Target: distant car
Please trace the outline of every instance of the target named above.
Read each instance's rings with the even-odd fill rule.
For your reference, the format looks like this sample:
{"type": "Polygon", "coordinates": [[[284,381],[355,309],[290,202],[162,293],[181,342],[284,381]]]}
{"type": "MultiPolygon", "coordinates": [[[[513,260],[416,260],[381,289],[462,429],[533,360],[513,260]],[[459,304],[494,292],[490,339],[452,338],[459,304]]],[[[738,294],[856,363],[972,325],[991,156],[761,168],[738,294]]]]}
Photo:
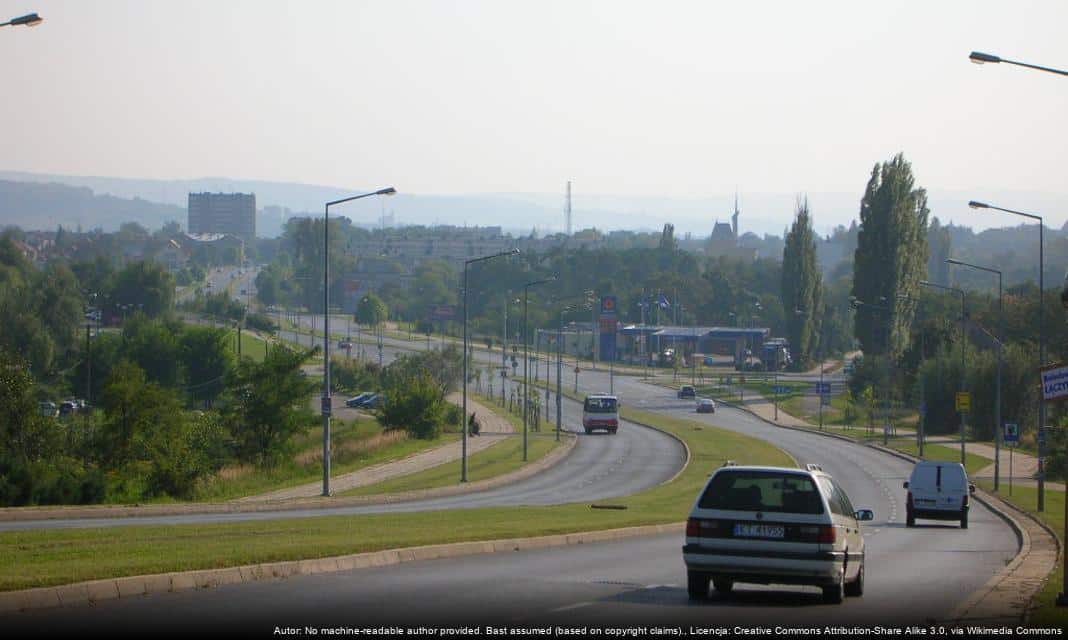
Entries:
{"type": "Polygon", "coordinates": [[[715,365],[715,361],[713,357],[711,356],[704,356],[703,360],[703,364],[706,366],[713,366],[715,365]]]}
{"type": "Polygon", "coordinates": [[[875,514],[868,509],[855,510],[840,485],[816,465],[806,465],[806,469],[771,467],[742,467],[729,464],[713,473],[693,507],[687,522],[683,555],[687,569],[688,595],[694,600],[707,598],[710,582],[721,596],[729,595],[735,583],[815,585],[822,589],[824,602],[838,604],[847,596],[863,596],[865,569],[865,542],[860,522],[873,520],[875,514]]]}
{"type": "Polygon", "coordinates": [[[375,394],[363,403],[360,407],[361,408],[372,410],[377,408],[381,405],[386,402],[387,398],[381,394],[375,394]]]}
{"type": "Polygon", "coordinates": [[[697,401],[696,412],[699,413],[715,413],[716,408],[715,403],[712,399],[702,398],[697,401]]]}
{"type": "Polygon", "coordinates": [[[694,387],[690,385],[684,385],[678,390],[677,395],[678,399],[691,398],[696,398],[696,392],[694,387]]]}
{"type": "Polygon", "coordinates": [[[941,520],[958,520],[961,528],[968,529],[969,495],[975,491],[975,486],[969,483],[964,467],[959,463],[928,461],[921,461],[915,466],[909,480],[902,485],[907,489],[906,504],[906,527],[914,527],[917,518],[941,520]]]}
{"type": "Polygon", "coordinates": [[[338,349],[345,349],[347,350],[353,348],[353,343],[347,340],[343,340],[338,342],[338,349]]]}
{"type": "Polygon", "coordinates": [[[43,401],[39,403],[39,415],[46,417],[54,417],[58,415],[58,407],[54,402],[48,401],[43,401]]]}
{"type": "Polygon", "coordinates": [[[365,392],[345,401],[346,407],[353,408],[361,407],[363,403],[376,394],[370,392],[365,392]]]}
{"type": "Polygon", "coordinates": [[[59,412],[61,416],[71,415],[77,412],[78,408],[77,403],[73,400],[66,400],[61,403],[59,407],[59,412]]]}

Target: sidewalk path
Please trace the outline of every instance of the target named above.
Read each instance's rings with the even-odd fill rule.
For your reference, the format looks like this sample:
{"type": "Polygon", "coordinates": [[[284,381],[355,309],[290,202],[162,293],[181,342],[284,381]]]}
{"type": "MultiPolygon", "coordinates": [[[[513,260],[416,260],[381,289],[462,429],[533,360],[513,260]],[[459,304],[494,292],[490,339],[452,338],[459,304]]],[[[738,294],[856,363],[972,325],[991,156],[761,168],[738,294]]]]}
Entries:
{"type": "MultiPolygon", "coordinates": [[[[417,453],[403,459],[379,464],[331,478],[330,482],[333,492],[339,493],[428,469],[460,459],[462,455],[462,441],[457,441],[417,453]]],[[[468,410],[474,412],[481,425],[481,433],[489,437],[470,437],[468,443],[468,456],[472,455],[501,441],[501,437],[514,432],[512,424],[483,405],[468,397],[468,410]]],[[[233,501],[240,503],[276,501],[321,495],[322,483],[317,481],[311,483],[263,494],[241,498],[233,501]]],[[[454,393],[447,397],[451,403],[460,404],[460,395],[454,393]]]]}

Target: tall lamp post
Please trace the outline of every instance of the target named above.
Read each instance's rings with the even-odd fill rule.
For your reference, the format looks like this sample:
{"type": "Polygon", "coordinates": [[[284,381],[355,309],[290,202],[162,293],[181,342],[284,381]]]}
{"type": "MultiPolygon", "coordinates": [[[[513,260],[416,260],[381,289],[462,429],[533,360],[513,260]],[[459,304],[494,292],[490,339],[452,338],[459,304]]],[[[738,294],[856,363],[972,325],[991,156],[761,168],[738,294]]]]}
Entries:
{"type": "Polygon", "coordinates": [[[4,23],[0,23],[0,27],[7,26],[21,26],[34,27],[40,25],[43,20],[37,13],[31,13],[29,14],[14,18],[4,23]]]}
{"type": "MultiPolygon", "coordinates": [[[[1058,596],[1056,602],[1058,606],[1068,606],[1068,554],[1062,552],[1064,581],[1062,591],[1058,596]]],[[[1068,278],[1066,278],[1065,287],[1062,291],[1061,296],[1062,306],[1068,311],[1068,278]]],[[[1061,540],[1068,539],[1068,507],[1065,511],[1064,536],[1061,540]]]]}
{"type": "MultiPolygon", "coordinates": [[[[1042,216],[1004,208],[977,201],[969,201],[969,207],[976,209],[992,209],[1038,221],[1039,228],[1039,368],[1046,364],[1045,351],[1044,306],[1044,224],[1042,216]]],[[[1042,431],[1045,427],[1046,421],[1046,412],[1045,405],[1040,392],[1039,397],[1039,413],[1038,436],[1039,442],[1037,511],[1044,512],[1045,498],[1045,439],[1042,431]]]]}
{"type": "Polygon", "coordinates": [[[999,489],[1000,465],[1000,449],[1002,437],[1002,413],[1001,408],[1002,388],[1003,351],[1004,329],[1003,296],[1003,276],[1002,271],[991,268],[969,263],[948,257],[945,262],[952,265],[956,265],[996,274],[998,278],[999,286],[998,290],[999,310],[998,349],[997,381],[995,415],[995,466],[994,489],[996,493],[999,489]]]}
{"type": "Polygon", "coordinates": [[[467,277],[469,265],[479,262],[485,261],[500,257],[520,254],[519,248],[466,260],[464,266],[462,287],[463,303],[462,378],[462,409],[463,413],[462,458],[462,465],[461,482],[468,482],[468,468],[467,451],[468,429],[467,398],[468,340],[467,324],[468,320],[467,304],[468,290],[467,277]]]}
{"type": "Polygon", "coordinates": [[[969,60],[976,64],[981,65],[988,63],[1004,63],[1047,72],[1055,74],[1068,76],[1068,71],[1061,70],[1027,63],[1005,59],[995,55],[974,51],[969,54],[969,60]]]}
{"type": "Polygon", "coordinates": [[[523,462],[528,461],[528,439],[529,393],[528,389],[529,367],[529,356],[528,349],[529,345],[528,332],[528,295],[530,287],[555,281],[555,275],[545,279],[528,282],[524,284],[523,307],[523,326],[524,362],[523,407],[523,462]]]}
{"type": "Polygon", "coordinates": [[[330,477],[330,437],[331,405],[329,325],[329,222],[328,218],[330,207],[351,201],[371,196],[382,195],[393,195],[397,192],[392,186],[376,191],[333,201],[325,203],[324,212],[324,232],[323,283],[324,287],[323,298],[324,330],[323,344],[324,350],[324,381],[321,402],[321,413],[323,420],[323,480],[322,497],[330,497],[329,483],[330,477]]]}
{"type": "MultiPolygon", "coordinates": [[[[850,301],[854,309],[863,307],[882,312],[886,314],[886,323],[885,340],[887,364],[887,378],[885,420],[883,435],[883,444],[887,445],[891,426],[892,384],[892,360],[891,343],[893,316],[894,311],[891,306],[879,306],[859,300],[855,297],[851,297],[850,301]]],[[[886,297],[881,297],[881,301],[886,301],[886,297]]]]}
{"type": "MultiPolygon", "coordinates": [[[[927,281],[921,281],[920,285],[952,292],[960,295],[961,305],[960,319],[961,331],[961,368],[960,391],[964,392],[966,387],[965,378],[966,371],[965,366],[965,348],[966,344],[965,321],[965,293],[962,289],[938,284],[927,281]]],[[[963,466],[966,462],[966,412],[960,410],[960,441],[961,463],[963,466]]]]}

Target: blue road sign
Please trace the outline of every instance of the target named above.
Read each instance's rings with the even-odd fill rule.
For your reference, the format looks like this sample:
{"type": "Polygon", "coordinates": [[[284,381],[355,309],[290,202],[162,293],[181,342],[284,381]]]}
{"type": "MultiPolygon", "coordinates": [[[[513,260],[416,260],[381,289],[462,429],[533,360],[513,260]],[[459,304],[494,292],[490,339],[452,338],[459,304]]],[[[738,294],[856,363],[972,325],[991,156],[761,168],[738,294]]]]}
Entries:
{"type": "Polygon", "coordinates": [[[1012,423],[1005,423],[1004,426],[1003,441],[1006,443],[1018,443],[1020,437],[1018,424],[1012,423]]]}

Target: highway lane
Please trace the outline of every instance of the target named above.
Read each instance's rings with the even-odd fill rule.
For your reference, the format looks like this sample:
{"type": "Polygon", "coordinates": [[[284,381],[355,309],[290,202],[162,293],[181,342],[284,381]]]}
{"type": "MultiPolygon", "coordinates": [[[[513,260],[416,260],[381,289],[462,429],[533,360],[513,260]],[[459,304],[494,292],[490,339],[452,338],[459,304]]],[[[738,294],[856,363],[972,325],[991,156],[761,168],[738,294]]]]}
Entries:
{"type": "MultiPolygon", "coordinates": [[[[692,402],[676,400],[672,391],[621,376],[615,379],[616,390],[627,404],[718,425],[773,441],[803,462],[818,462],[844,485],[856,507],[873,507],[877,518],[866,527],[868,556],[866,595],[839,606],[822,604],[817,589],[739,585],[736,595],[697,604],[688,602],[678,534],[611,543],[413,563],[397,566],[101,603],[93,607],[35,612],[5,619],[5,628],[87,631],[162,627],[175,632],[212,629],[268,634],[277,626],[393,624],[576,624],[658,624],[677,625],[790,624],[794,625],[926,623],[945,620],[949,613],[1009,561],[1016,551],[1015,537],[1006,524],[977,504],[968,530],[936,523],[911,529],[903,527],[902,484],[912,465],[867,447],[770,426],[744,412],[722,407],[713,415],[695,415],[692,402]]],[[[587,372],[580,377],[581,388],[608,388],[603,372],[587,372]]],[[[582,437],[580,443],[614,443],[619,437],[582,437]]],[[[575,482],[564,474],[550,481],[560,486],[575,482]]]]}

